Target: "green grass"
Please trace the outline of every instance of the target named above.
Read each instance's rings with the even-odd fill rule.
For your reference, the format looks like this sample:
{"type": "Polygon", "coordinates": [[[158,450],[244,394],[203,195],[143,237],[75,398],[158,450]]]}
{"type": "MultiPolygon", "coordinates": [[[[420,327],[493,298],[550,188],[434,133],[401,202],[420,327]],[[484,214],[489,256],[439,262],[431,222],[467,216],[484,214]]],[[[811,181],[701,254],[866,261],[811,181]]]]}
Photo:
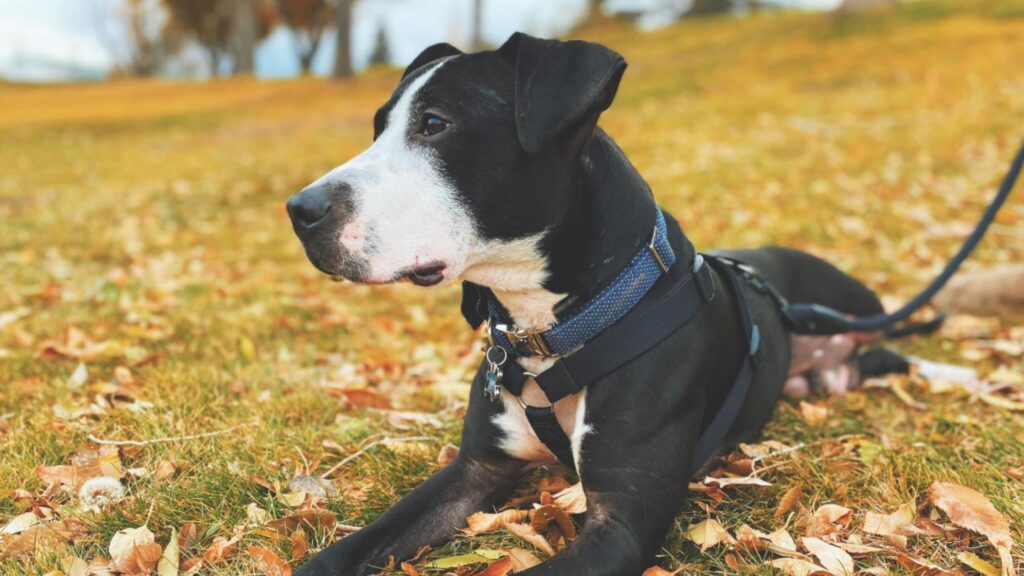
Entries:
{"type": "MultiPolygon", "coordinates": [[[[25,307],[31,313],[0,332],[0,521],[22,510],[11,491],[43,489],[36,466],[65,464],[76,451],[93,446],[86,436],[137,440],[240,428],[219,437],[123,450],[124,466],[153,469],[161,459],[180,464],[173,478],[126,479],[130,500],[101,514],[78,512],[76,498],[57,496],[64,512],[87,523],[90,534],[70,550],[85,559],[104,554],[113,532],[147,522],[163,545],[173,529],[195,522],[201,541],[183,552],[187,559],[246,519],[245,506],[255,502],[276,518],[288,513],[262,483],[287,481],[308,464],[320,473],[377,434],[431,436],[421,447],[378,448],[342,469],[335,482],[341,495],[327,503],[343,524],[366,524],[435,469],[438,448],[454,441],[477,346],[457,315],[457,288],[361,287],[329,283],[311,268],[292,234],[282,205],[287,196],[369,144],[371,115],[397,80],[396,73],[378,70],[346,83],[223,81],[208,84],[141,82],[39,88],[0,86],[0,313],[25,307]],[[115,368],[155,355],[155,361],[133,369],[146,409],[106,408],[99,415],[61,420],[53,407],[84,408],[103,399],[66,384],[78,362],[37,357],[44,340],[62,340],[71,326],[110,346],[108,354],[88,361],[90,386],[111,380],[115,368]],[[400,408],[441,412],[446,423],[441,429],[393,430],[379,413],[347,409],[318,386],[324,381],[378,390],[400,408]],[[342,455],[324,447],[324,440],[342,445],[342,455]]],[[[700,248],[778,243],[809,249],[829,258],[889,296],[906,297],[935,272],[980,213],[1018,142],[1024,109],[1024,24],[1014,3],[978,3],[969,15],[947,3],[914,3],[887,21],[839,21],[828,15],[766,15],[744,20],[708,19],[645,34],[613,23],[580,32],[623,52],[631,64],[617,102],[602,121],[700,248]]],[[[1024,465],[1023,418],[956,395],[918,395],[928,409],[913,412],[887,392],[875,390],[828,400],[833,414],[824,428],[809,427],[783,402],[766,437],[809,446],[768,474],[772,489],[732,492],[716,513],[723,525],[771,530],[778,497],[797,482],[805,487],[804,507],[835,501],[858,511],[889,511],[902,502],[924,503],[923,492],[933,480],[955,481],[982,490],[1012,521],[1017,542],[1024,540],[1021,484],[1005,472],[1024,465]],[[883,447],[880,457],[868,466],[835,446],[850,434],[883,447]]],[[[1012,200],[971,266],[1024,260],[1024,208],[1012,200]]],[[[664,547],[663,563],[694,573],[725,570],[725,549],[701,553],[683,538],[683,528],[705,514],[691,503],[664,547]]],[[[0,560],[0,574],[41,574],[58,568],[63,551],[0,560]]],[[[902,342],[901,348],[938,360],[959,362],[957,343],[934,337],[902,342]]],[[[952,570],[958,547],[940,539],[912,539],[915,550],[952,570]]],[[[438,555],[513,542],[501,534],[455,541],[438,555]]],[[[254,573],[246,553],[211,574],[254,573]]],[[[242,544],[266,544],[286,557],[290,546],[250,534],[242,544]]],[[[1020,317],[1003,319],[1004,328],[1024,325],[1020,317]]],[[[974,551],[992,560],[992,549],[977,544],[974,551]]],[[[1020,370],[1020,357],[1004,361],[1020,370]]]]}

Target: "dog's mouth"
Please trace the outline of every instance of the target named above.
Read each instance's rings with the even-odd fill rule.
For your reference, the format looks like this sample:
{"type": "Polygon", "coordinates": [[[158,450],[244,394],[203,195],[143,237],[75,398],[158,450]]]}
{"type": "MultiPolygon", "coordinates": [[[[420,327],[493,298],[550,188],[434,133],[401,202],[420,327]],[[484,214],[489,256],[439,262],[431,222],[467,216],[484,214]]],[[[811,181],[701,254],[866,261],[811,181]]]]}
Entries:
{"type": "Polygon", "coordinates": [[[366,276],[362,270],[354,270],[334,271],[321,268],[323,272],[336,282],[348,281],[359,284],[370,285],[384,285],[404,281],[408,281],[416,285],[425,287],[437,285],[443,281],[445,277],[444,273],[447,268],[447,264],[439,261],[433,261],[426,264],[408,267],[397,272],[394,276],[387,278],[375,278],[366,276]]]}
{"type": "Polygon", "coordinates": [[[438,284],[444,280],[444,272],[447,266],[444,262],[437,261],[433,261],[428,263],[411,267],[400,271],[397,276],[397,280],[409,280],[414,284],[420,286],[432,286],[438,284]]]}

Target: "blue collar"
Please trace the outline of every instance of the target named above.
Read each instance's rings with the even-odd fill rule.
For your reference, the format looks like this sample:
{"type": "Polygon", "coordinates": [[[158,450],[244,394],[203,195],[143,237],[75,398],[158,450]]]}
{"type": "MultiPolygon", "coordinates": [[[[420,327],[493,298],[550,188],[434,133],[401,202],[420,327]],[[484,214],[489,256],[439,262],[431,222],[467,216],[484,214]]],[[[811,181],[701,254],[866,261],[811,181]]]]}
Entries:
{"type": "Polygon", "coordinates": [[[606,287],[572,316],[542,330],[527,331],[505,322],[496,300],[490,292],[470,283],[464,283],[462,311],[468,322],[476,329],[486,318],[492,342],[513,356],[530,356],[551,357],[568,355],[614,324],[629,312],[648,292],[651,288],[674,264],[676,256],[669,242],[664,214],[658,209],[656,222],[651,239],[632,259],[622,272],[606,287]]]}

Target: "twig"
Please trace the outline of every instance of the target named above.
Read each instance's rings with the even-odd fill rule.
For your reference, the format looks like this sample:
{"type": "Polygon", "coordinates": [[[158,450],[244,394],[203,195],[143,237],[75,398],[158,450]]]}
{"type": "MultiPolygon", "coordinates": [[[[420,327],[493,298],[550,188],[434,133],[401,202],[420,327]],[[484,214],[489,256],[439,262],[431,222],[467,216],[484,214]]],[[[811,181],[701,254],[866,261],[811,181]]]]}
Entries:
{"type": "Polygon", "coordinates": [[[112,440],[99,438],[92,434],[88,434],[88,439],[95,443],[103,445],[128,446],[147,446],[153,444],[201,439],[223,435],[231,432],[246,425],[247,424],[241,424],[222,430],[190,435],[170,437],[156,438],[138,441],[130,440],[112,440]]]}
{"type": "Polygon", "coordinates": [[[756,470],[757,464],[764,460],[792,453],[804,449],[806,444],[801,443],[790,447],[786,448],[777,452],[772,453],[756,457],[751,462],[751,466],[752,470],[751,475],[755,475],[762,472],[772,467],[763,468],[760,470],[756,470]]]}
{"type": "Polygon", "coordinates": [[[320,476],[322,479],[326,479],[338,470],[353,460],[361,456],[373,448],[379,445],[407,442],[432,440],[432,438],[424,436],[417,436],[413,437],[395,438],[387,437],[374,441],[366,445],[354,453],[346,457],[332,467],[320,476]]]}

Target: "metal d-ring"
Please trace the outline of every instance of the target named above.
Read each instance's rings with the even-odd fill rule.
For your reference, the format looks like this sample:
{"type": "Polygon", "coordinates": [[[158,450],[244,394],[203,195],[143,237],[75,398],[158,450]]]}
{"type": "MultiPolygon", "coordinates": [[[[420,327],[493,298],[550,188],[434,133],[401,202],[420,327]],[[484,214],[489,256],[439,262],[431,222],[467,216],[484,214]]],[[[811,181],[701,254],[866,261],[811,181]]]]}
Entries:
{"type": "Polygon", "coordinates": [[[508,352],[503,347],[499,346],[490,346],[486,352],[485,357],[486,361],[491,365],[497,367],[501,366],[507,361],[508,357],[508,352]],[[496,361],[491,358],[491,352],[496,350],[500,350],[503,355],[500,361],[496,361]]]}

